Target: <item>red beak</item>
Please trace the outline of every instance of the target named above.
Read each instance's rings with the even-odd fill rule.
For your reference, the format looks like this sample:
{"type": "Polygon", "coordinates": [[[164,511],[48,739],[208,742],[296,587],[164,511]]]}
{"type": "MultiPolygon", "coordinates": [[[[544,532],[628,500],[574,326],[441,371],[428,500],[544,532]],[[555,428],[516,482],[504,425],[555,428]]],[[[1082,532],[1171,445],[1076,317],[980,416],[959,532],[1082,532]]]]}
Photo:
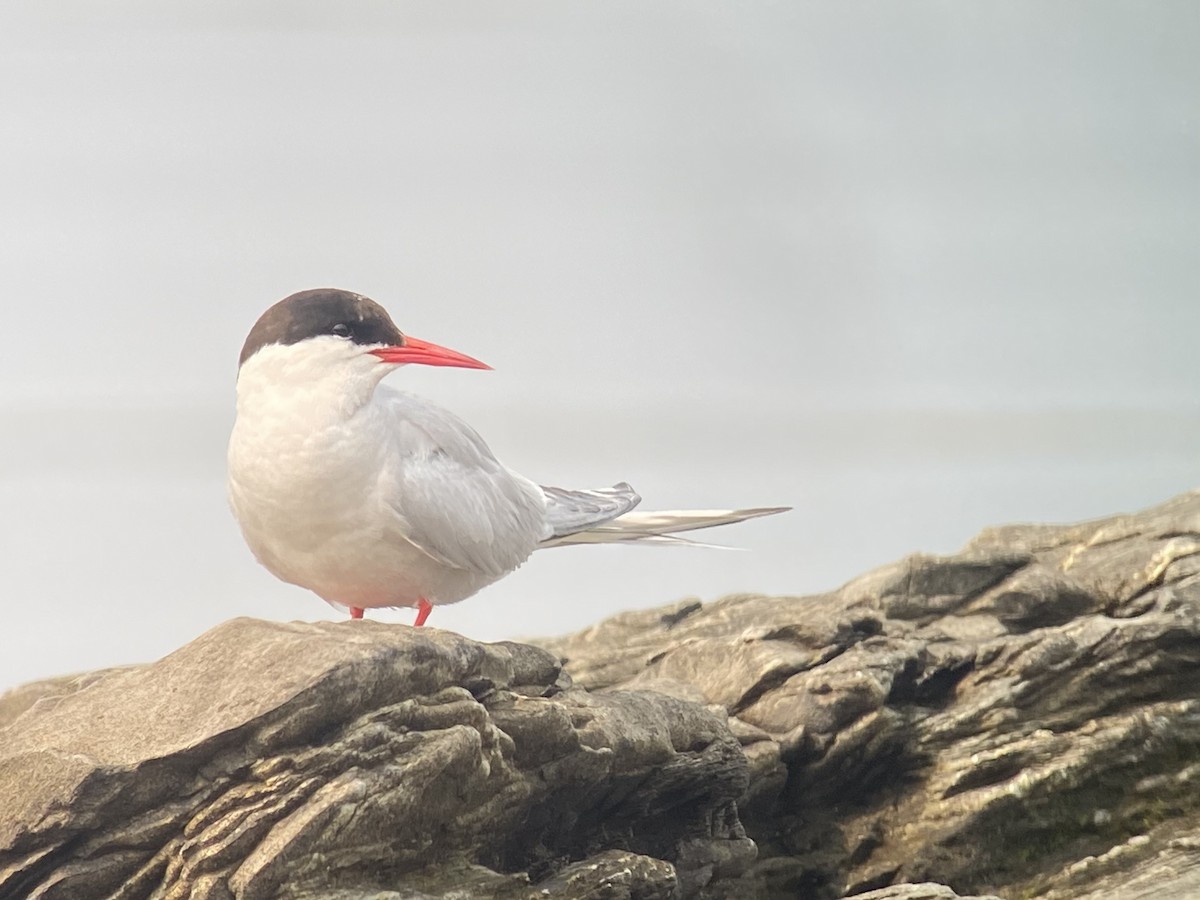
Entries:
{"type": "Polygon", "coordinates": [[[368,351],[385,362],[396,364],[420,364],[436,366],[447,366],[491,370],[490,366],[473,358],[441,346],[414,338],[406,335],[402,346],[390,346],[368,351]]]}

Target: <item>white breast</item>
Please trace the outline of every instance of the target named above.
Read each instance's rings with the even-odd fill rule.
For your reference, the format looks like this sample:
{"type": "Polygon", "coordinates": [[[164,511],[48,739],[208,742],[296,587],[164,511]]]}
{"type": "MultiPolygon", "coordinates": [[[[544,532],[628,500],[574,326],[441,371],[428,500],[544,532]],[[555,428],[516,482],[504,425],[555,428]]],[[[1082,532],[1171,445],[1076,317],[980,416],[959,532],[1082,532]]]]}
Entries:
{"type": "Polygon", "coordinates": [[[246,540],[257,559],[280,579],[311,589],[329,602],[358,607],[413,606],[422,598],[434,604],[460,601],[520,565],[546,534],[544,498],[539,487],[501,466],[475,432],[451,414],[421,399],[376,386],[381,373],[349,359],[335,377],[312,377],[329,370],[304,357],[310,347],[265,347],[243,365],[238,384],[238,412],[229,447],[229,497],[246,540]]]}

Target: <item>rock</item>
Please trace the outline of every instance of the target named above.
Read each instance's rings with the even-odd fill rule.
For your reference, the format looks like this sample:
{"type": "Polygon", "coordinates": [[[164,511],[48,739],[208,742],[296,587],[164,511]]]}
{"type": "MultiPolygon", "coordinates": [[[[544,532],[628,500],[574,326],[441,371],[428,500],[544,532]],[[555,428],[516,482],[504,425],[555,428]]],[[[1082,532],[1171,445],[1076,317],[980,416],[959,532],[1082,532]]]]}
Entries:
{"type": "Polygon", "coordinates": [[[81,674],[56,677],[35,682],[12,689],[0,695],[0,729],[4,728],[18,716],[43,698],[52,698],[66,695],[74,692],[101,678],[121,669],[108,669],[81,674]]]}
{"type": "Polygon", "coordinates": [[[9,721],[0,741],[0,898],[30,900],[105,898],[300,898],[433,897],[660,898],[697,895],[714,879],[739,876],[754,859],[753,844],[743,833],[733,801],[748,787],[746,760],[723,718],[698,705],[647,691],[591,693],[575,688],[546,651],[518,644],[480,644],[449,632],[372,623],[275,624],[244,619],[224,624],[157,663],[27,687],[0,704],[9,721]]]}
{"type": "Polygon", "coordinates": [[[855,900],[1000,900],[993,896],[962,897],[946,886],[934,883],[921,883],[917,884],[902,884],[875,890],[855,895],[855,900]]]}
{"type": "MultiPolygon", "coordinates": [[[[624,613],[567,638],[539,642],[561,657],[577,683],[599,692],[667,682],[700,690],[702,700],[727,715],[750,761],[751,784],[738,806],[760,856],[739,881],[762,896],[836,897],[903,882],[935,881],[961,892],[1057,898],[1200,897],[1200,693],[1200,494],[1192,493],[1142,513],[1071,526],[1010,526],[986,531],[954,557],[913,556],[817,597],[734,596],[709,604],[687,601],[657,610],[624,613]]],[[[907,885],[863,896],[933,897],[950,888],[907,885]]]]}
{"type": "Polygon", "coordinates": [[[1072,526],[1012,526],[988,530],[954,557],[913,556],[817,597],[738,596],[622,614],[572,636],[529,644],[481,644],[447,632],[374,623],[274,624],[244,619],[226,623],[157,663],[38,682],[0,697],[0,900],[418,900],[440,898],[519,900],[823,900],[852,895],[873,900],[1192,898],[1200,893],[1200,493],[1139,514],[1072,526]]]}

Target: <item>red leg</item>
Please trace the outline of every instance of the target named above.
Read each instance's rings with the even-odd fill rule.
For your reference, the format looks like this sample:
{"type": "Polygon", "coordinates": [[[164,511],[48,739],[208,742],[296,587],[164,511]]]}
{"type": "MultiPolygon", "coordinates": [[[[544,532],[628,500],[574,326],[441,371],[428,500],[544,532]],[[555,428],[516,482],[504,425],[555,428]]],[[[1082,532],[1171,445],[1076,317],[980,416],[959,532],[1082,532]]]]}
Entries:
{"type": "Polygon", "coordinates": [[[351,619],[363,619],[364,615],[364,609],[356,607],[350,607],[349,611],[351,619]]]}
{"type": "Polygon", "coordinates": [[[414,624],[415,627],[423,626],[433,607],[426,599],[420,598],[418,603],[417,614],[414,624]]]}

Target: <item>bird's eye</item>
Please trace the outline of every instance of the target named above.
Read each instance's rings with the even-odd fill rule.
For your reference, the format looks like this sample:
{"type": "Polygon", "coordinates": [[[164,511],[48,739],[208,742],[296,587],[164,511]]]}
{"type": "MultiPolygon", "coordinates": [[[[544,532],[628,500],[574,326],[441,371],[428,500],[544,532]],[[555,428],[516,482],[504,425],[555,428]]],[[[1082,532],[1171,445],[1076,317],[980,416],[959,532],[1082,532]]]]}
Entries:
{"type": "Polygon", "coordinates": [[[352,333],[351,327],[344,323],[339,323],[332,326],[331,333],[334,335],[342,337],[349,337],[352,333]]]}

